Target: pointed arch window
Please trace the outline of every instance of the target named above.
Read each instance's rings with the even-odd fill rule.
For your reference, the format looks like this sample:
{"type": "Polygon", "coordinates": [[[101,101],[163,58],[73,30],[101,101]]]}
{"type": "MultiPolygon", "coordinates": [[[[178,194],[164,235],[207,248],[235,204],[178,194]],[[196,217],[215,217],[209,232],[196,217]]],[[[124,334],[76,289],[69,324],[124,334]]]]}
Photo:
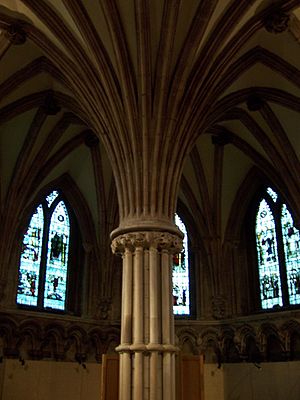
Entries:
{"type": "Polygon", "coordinates": [[[274,308],[300,304],[300,237],[299,230],[295,227],[291,213],[286,204],[281,201],[280,196],[269,186],[259,204],[256,215],[256,243],[258,266],[258,270],[260,289],[260,299],[262,309],[270,309],[274,308]]]}
{"type": "Polygon", "coordinates": [[[67,288],[69,275],[69,253],[71,228],[69,212],[65,203],[61,195],[58,191],[54,190],[37,206],[31,218],[23,238],[19,266],[17,296],[16,300],[19,305],[35,307],[39,309],[48,309],[66,311],[67,288]]]}
{"type": "Polygon", "coordinates": [[[190,295],[189,272],[189,265],[188,242],[188,237],[187,230],[185,225],[179,216],[175,213],[175,223],[184,235],[183,242],[183,248],[182,252],[174,256],[173,261],[173,313],[176,315],[190,315],[190,295]]]}

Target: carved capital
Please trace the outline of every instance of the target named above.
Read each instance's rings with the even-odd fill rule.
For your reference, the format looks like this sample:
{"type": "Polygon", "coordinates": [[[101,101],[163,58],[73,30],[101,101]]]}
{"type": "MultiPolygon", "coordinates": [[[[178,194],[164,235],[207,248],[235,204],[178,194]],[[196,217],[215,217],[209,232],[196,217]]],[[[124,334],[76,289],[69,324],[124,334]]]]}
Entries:
{"type": "Polygon", "coordinates": [[[26,41],[27,35],[25,31],[22,27],[21,25],[16,24],[12,24],[7,28],[6,33],[7,37],[11,43],[11,44],[16,45],[21,45],[25,43],[26,41]]]}
{"type": "Polygon", "coordinates": [[[3,300],[5,296],[5,292],[7,284],[7,280],[3,279],[1,279],[0,282],[0,301],[2,301],[3,300]]]}
{"type": "Polygon", "coordinates": [[[289,28],[290,32],[292,33],[296,40],[300,43],[300,22],[298,18],[293,14],[292,13],[290,17],[289,28]]]}
{"type": "Polygon", "coordinates": [[[111,298],[107,297],[102,297],[99,302],[98,304],[96,318],[99,319],[105,320],[108,319],[110,308],[111,310],[111,298]]]}
{"type": "Polygon", "coordinates": [[[274,10],[272,13],[267,16],[264,20],[264,25],[266,30],[271,33],[281,33],[287,30],[289,25],[289,15],[285,13],[281,10],[274,10]]]}
{"type": "Polygon", "coordinates": [[[224,146],[230,143],[231,141],[230,135],[225,129],[223,132],[218,135],[214,135],[211,137],[212,143],[213,145],[220,146],[224,146]]]}
{"type": "Polygon", "coordinates": [[[99,139],[96,134],[95,134],[90,130],[89,130],[85,132],[85,142],[86,146],[90,148],[97,147],[99,143],[99,139]]]}
{"type": "Polygon", "coordinates": [[[220,295],[217,295],[212,298],[212,307],[213,317],[216,319],[221,319],[225,318],[226,314],[226,302],[224,297],[220,295]]]}
{"type": "Polygon", "coordinates": [[[247,107],[249,111],[260,111],[263,105],[263,99],[259,96],[256,94],[254,93],[250,95],[249,96],[246,101],[247,107]]]}
{"type": "Polygon", "coordinates": [[[133,252],[136,248],[141,247],[145,250],[151,248],[155,248],[160,251],[166,250],[171,254],[179,253],[182,249],[182,239],[177,235],[166,232],[142,231],[137,232],[132,232],[120,235],[113,240],[111,245],[113,253],[123,254],[127,248],[128,249],[133,252]]]}
{"type": "Polygon", "coordinates": [[[91,243],[87,242],[83,242],[83,248],[86,254],[91,254],[91,253],[93,249],[93,245],[91,243]]]}
{"type": "Polygon", "coordinates": [[[46,114],[50,116],[53,116],[57,114],[61,111],[61,108],[58,103],[52,92],[49,92],[45,98],[43,106],[46,114]]]}

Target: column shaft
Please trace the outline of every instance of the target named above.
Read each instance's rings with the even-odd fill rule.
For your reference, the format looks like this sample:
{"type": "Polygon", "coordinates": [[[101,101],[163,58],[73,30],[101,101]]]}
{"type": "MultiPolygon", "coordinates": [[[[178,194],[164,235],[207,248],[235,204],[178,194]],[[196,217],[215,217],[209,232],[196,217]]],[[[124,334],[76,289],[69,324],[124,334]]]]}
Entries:
{"type": "Polygon", "coordinates": [[[159,295],[159,289],[160,277],[158,273],[158,253],[156,248],[151,248],[149,252],[149,280],[150,314],[150,343],[156,344],[159,343],[160,332],[159,319],[158,304],[159,298],[158,293],[159,295]]]}
{"type": "Polygon", "coordinates": [[[132,258],[132,252],[128,249],[126,249],[123,258],[123,270],[122,293],[122,311],[121,320],[122,324],[121,335],[121,344],[127,344],[131,343],[132,329],[132,277],[133,273],[132,258]]]}
{"type": "MultiPolygon", "coordinates": [[[[133,288],[133,345],[139,345],[144,343],[143,330],[144,326],[143,322],[144,320],[143,295],[143,291],[144,287],[143,282],[144,252],[142,247],[138,247],[135,251],[134,258],[134,265],[133,288]]],[[[133,360],[134,364],[133,369],[133,400],[138,400],[143,399],[143,370],[144,372],[143,354],[138,350],[134,352],[133,360]]]]}
{"type": "Polygon", "coordinates": [[[174,326],[172,296],[172,279],[171,260],[174,253],[180,251],[181,247],[180,235],[161,232],[142,232],[138,231],[125,234],[115,238],[112,245],[114,250],[123,254],[123,266],[121,342],[117,349],[120,353],[120,400],[175,400],[175,375],[174,362],[176,349],[174,345],[174,326]]]}
{"type": "MultiPolygon", "coordinates": [[[[172,327],[171,323],[172,317],[172,312],[171,293],[172,289],[171,284],[171,262],[169,254],[166,250],[163,250],[161,256],[162,261],[161,262],[162,270],[161,268],[162,284],[162,344],[169,345],[173,344],[172,340],[172,327]]],[[[172,355],[168,351],[163,354],[163,400],[169,400],[173,399],[173,386],[175,383],[173,379],[172,355]]]]}
{"type": "Polygon", "coordinates": [[[144,298],[143,294],[143,265],[144,267],[143,258],[144,254],[143,253],[143,249],[140,247],[135,250],[134,261],[134,266],[133,289],[133,343],[138,344],[143,343],[143,323],[144,317],[143,302],[144,298]]]}
{"type": "MultiPolygon", "coordinates": [[[[149,291],[150,313],[150,344],[152,345],[160,343],[161,333],[161,327],[159,319],[159,309],[158,305],[159,301],[159,288],[161,281],[159,271],[158,273],[159,268],[158,261],[159,263],[158,252],[156,248],[152,247],[149,251],[149,291]]],[[[158,370],[159,364],[158,351],[153,351],[150,355],[150,397],[149,395],[150,400],[157,400],[159,395],[161,392],[161,387],[158,383],[158,370]]]]}
{"type": "Polygon", "coordinates": [[[161,270],[162,292],[162,305],[161,303],[162,309],[162,343],[169,344],[171,339],[171,332],[170,328],[172,309],[171,311],[170,296],[170,290],[171,292],[170,283],[170,270],[171,268],[169,255],[167,251],[163,250],[161,256],[161,270]]]}
{"type": "MultiPolygon", "coordinates": [[[[123,270],[122,293],[122,310],[121,321],[122,325],[121,334],[121,346],[128,345],[131,343],[132,331],[132,276],[133,272],[132,259],[133,261],[132,252],[126,248],[123,257],[123,270]]],[[[119,400],[131,400],[131,353],[125,352],[120,354],[120,363],[119,386],[119,400]]]]}

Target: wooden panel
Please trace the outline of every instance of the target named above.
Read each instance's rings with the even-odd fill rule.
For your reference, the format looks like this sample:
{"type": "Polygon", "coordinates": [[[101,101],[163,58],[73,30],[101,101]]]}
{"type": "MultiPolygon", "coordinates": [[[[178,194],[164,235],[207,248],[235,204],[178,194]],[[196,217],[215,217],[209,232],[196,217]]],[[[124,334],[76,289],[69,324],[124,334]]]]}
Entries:
{"type": "Polygon", "coordinates": [[[102,357],[102,369],[101,400],[118,400],[119,380],[119,355],[108,355],[104,354],[102,357]]]}
{"type": "Polygon", "coordinates": [[[181,355],[179,358],[180,368],[179,366],[181,376],[180,383],[180,400],[204,400],[204,396],[203,383],[204,382],[203,375],[203,356],[181,355]]]}
{"type": "MultiPolygon", "coordinates": [[[[203,375],[203,356],[181,355],[176,358],[176,400],[204,400],[203,375]]],[[[103,355],[102,360],[102,373],[101,396],[101,400],[118,400],[119,376],[119,355],[103,355]]]]}

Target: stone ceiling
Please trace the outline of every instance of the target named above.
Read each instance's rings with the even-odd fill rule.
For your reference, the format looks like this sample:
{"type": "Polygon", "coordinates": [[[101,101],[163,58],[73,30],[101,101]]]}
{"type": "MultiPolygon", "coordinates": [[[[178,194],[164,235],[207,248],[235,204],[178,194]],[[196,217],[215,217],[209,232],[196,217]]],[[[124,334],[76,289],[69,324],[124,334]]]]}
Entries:
{"type": "MultiPolygon", "coordinates": [[[[237,212],[241,201],[248,203],[256,187],[251,177],[260,174],[269,180],[289,199],[292,207],[299,203],[300,53],[300,8],[298,0],[267,1],[257,0],[153,0],[149,1],[113,0],[0,0],[0,182],[1,216],[18,197],[20,210],[26,207],[43,186],[66,173],[74,180],[86,199],[94,220],[96,231],[100,230],[104,213],[113,220],[108,210],[116,197],[113,175],[121,188],[130,182],[134,190],[125,198],[122,191],[118,195],[122,215],[128,213],[134,196],[140,196],[145,186],[157,185],[170,192],[179,190],[180,206],[189,211],[203,237],[230,235],[234,229],[231,216],[237,212]],[[139,177],[139,170],[151,171],[142,182],[139,177]],[[171,163],[172,152],[178,155],[171,163]]],[[[145,207],[154,200],[150,196],[142,201],[145,207]]],[[[164,203],[164,197],[153,201],[164,203]]]]}

